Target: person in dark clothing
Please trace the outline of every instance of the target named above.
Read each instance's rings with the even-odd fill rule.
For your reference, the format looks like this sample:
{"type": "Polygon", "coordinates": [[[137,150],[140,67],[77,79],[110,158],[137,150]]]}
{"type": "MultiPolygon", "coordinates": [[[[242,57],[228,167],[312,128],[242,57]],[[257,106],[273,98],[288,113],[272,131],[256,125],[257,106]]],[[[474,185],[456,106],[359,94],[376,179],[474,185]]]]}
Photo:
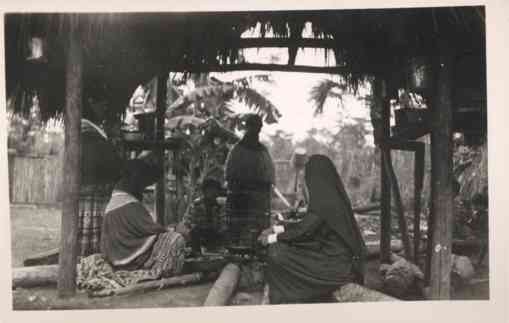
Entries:
{"type": "Polygon", "coordinates": [[[273,226],[263,231],[258,240],[264,245],[269,245],[268,249],[266,278],[269,288],[270,304],[308,302],[328,296],[344,284],[351,282],[363,283],[364,265],[366,254],[366,248],[358,226],[354,217],[350,201],[338,173],[330,159],[322,155],[312,155],[305,167],[305,181],[309,199],[307,213],[300,222],[273,226]]]}
{"type": "Polygon", "coordinates": [[[104,209],[111,195],[114,185],[120,178],[124,163],[112,140],[102,127],[107,105],[104,101],[88,99],[88,104],[84,110],[84,117],[81,121],[81,144],[80,159],[81,175],[79,209],[79,225],[78,238],[80,247],[79,254],[84,257],[98,252],[101,236],[101,225],[104,214],[104,209]]]}
{"type": "Polygon", "coordinates": [[[226,161],[225,174],[228,189],[226,207],[226,216],[228,228],[228,243],[230,247],[244,249],[253,249],[256,243],[256,239],[261,231],[270,224],[270,205],[272,188],[275,181],[275,170],[273,162],[268,150],[259,140],[259,136],[262,126],[262,118],[255,114],[249,114],[245,121],[246,133],[240,141],[236,143],[229,153],[226,161]]]}
{"type": "Polygon", "coordinates": [[[208,249],[212,249],[220,247],[223,243],[225,227],[224,214],[224,207],[218,202],[218,198],[222,190],[221,184],[217,180],[208,178],[202,182],[202,196],[193,201],[189,213],[184,219],[185,224],[190,228],[190,240],[193,253],[197,254],[201,253],[201,247],[208,249]]]}

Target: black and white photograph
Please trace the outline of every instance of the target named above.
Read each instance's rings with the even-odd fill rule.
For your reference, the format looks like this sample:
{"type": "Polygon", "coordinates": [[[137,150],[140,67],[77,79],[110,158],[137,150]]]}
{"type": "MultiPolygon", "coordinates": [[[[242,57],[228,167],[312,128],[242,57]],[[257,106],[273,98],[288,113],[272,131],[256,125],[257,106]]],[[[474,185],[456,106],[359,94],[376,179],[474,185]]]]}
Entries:
{"type": "Polygon", "coordinates": [[[192,307],[271,307],[282,305],[326,304],[339,307],[351,303],[408,303],[436,301],[490,301],[492,250],[491,173],[488,181],[488,114],[487,33],[486,6],[468,6],[205,11],[134,11],[67,12],[7,11],[3,13],[7,179],[5,200],[8,205],[12,311],[100,310],[192,307]]]}

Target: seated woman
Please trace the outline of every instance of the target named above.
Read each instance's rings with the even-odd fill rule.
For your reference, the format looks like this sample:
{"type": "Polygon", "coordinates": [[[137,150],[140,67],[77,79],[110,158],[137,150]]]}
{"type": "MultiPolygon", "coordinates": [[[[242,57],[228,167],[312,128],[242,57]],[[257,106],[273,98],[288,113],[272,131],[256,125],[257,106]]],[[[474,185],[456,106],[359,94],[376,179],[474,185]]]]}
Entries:
{"type": "Polygon", "coordinates": [[[305,302],[318,300],[328,296],[335,290],[349,282],[363,283],[364,263],[366,248],[353,214],[350,202],[338,173],[330,159],[322,155],[312,155],[306,165],[305,170],[305,181],[309,197],[309,202],[307,213],[300,222],[274,226],[266,230],[260,235],[259,240],[263,245],[269,245],[267,263],[266,278],[269,288],[269,299],[271,304],[305,302]]]}
{"type": "Polygon", "coordinates": [[[185,243],[184,236],[188,234],[183,227],[176,231],[158,224],[141,202],[144,188],[154,183],[162,172],[160,168],[151,157],[129,161],[123,176],[116,186],[105,211],[105,216],[103,221],[101,243],[101,251],[106,260],[112,265],[115,270],[135,270],[142,269],[150,271],[151,278],[169,277],[180,273],[184,262],[184,253],[185,243]]]}

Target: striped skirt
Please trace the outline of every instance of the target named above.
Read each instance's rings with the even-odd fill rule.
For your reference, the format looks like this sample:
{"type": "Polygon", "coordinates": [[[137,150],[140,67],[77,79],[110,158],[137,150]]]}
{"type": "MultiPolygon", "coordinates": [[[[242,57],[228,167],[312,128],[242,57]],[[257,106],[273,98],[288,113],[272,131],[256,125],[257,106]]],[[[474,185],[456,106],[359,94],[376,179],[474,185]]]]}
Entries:
{"type": "Polygon", "coordinates": [[[79,255],[85,257],[100,252],[100,243],[102,222],[106,205],[110,199],[113,186],[112,184],[94,184],[92,185],[84,185],[80,188],[79,211],[79,225],[78,229],[79,255]]]}
{"type": "Polygon", "coordinates": [[[229,247],[235,247],[254,248],[257,242],[257,238],[263,229],[267,228],[270,224],[271,193],[270,190],[266,191],[242,190],[228,191],[225,213],[227,226],[227,236],[229,247]]]}

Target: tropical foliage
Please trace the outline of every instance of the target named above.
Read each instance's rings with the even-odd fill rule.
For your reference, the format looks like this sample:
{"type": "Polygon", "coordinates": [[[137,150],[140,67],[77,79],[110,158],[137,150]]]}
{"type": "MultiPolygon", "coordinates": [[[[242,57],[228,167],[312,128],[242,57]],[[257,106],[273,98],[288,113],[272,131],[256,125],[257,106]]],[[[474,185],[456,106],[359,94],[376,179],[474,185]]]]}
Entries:
{"type": "Polygon", "coordinates": [[[198,185],[207,177],[213,177],[222,182],[223,178],[223,167],[229,150],[232,144],[238,139],[234,132],[242,128],[243,115],[233,112],[232,103],[233,99],[240,102],[261,116],[266,123],[275,123],[282,115],[271,101],[252,88],[253,81],[272,82],[268,75],[258,75],[237,79],[230,82],[224,82],[206,74],[192,75],[190,80],[193,88],[186,92],[183,87],[173,86],[172,94],[180,94],[178,98],[171,103],[167,111],[168,123],[174,136],[184,139],[186,147],[174,165],[183,173],[187,182],[186,191],[177,202],[177,212],[181,215],[183,209],[188,210],[192,200],[195,197],[198,185]]]}

